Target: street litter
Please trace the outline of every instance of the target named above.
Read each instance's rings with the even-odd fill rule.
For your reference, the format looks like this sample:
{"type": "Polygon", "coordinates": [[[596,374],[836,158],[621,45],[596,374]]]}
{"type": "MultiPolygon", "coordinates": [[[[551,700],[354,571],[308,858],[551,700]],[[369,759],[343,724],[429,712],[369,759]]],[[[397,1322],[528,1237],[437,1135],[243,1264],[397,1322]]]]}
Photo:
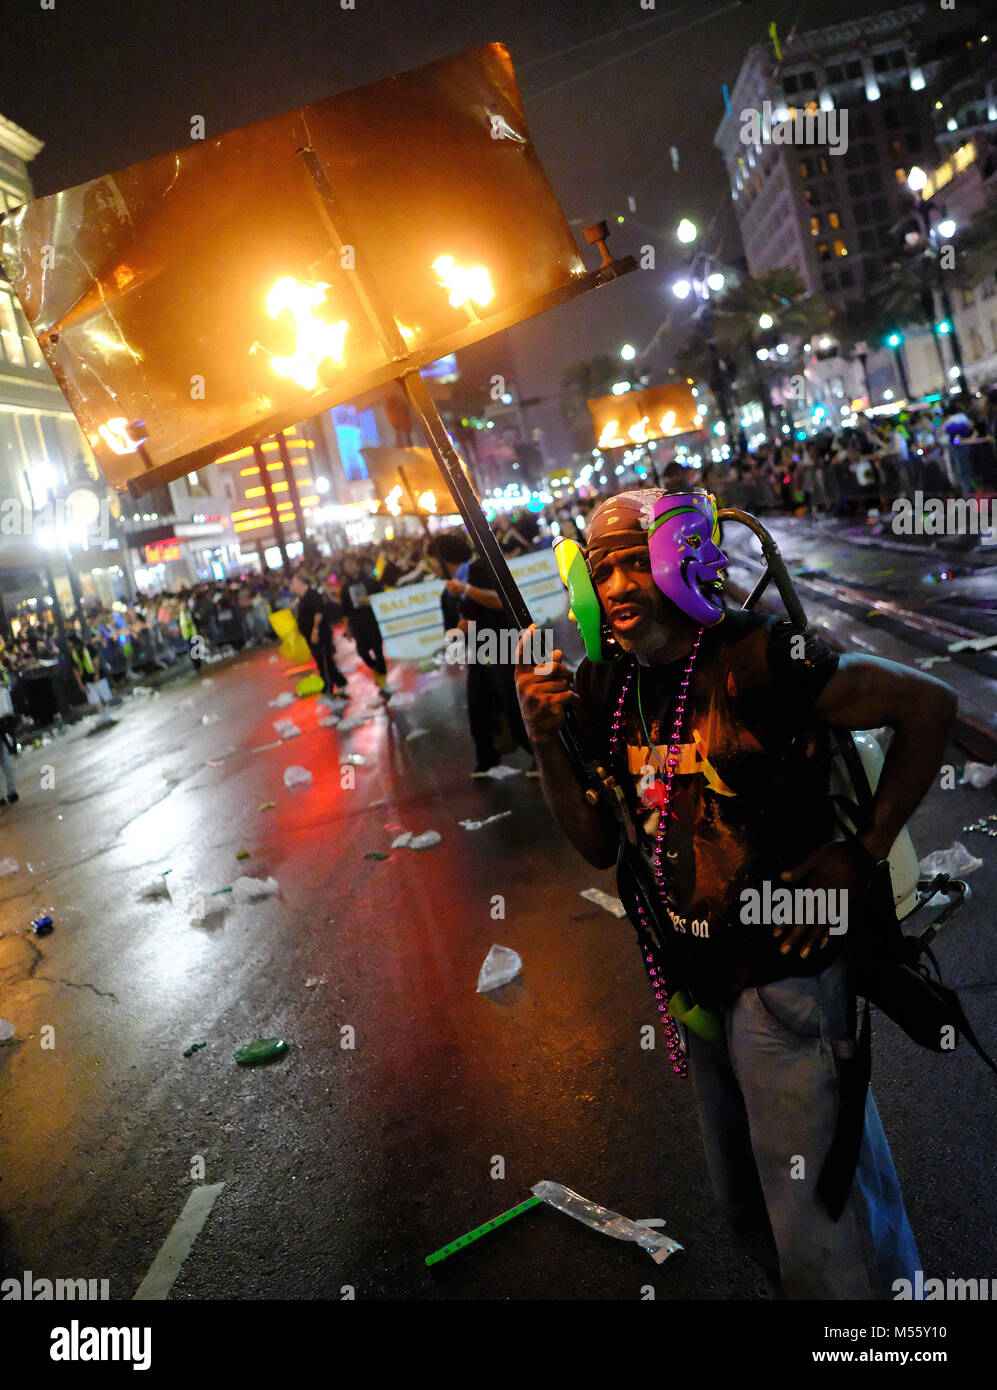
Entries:
{"type": "Polygon", "coordinates": [[[466,820],[462,820],[459,824],[468,831],[478,830],[492,823],[507,817],[511,816],[512,812],[508,810],[503,812],[493,815],[482,821],[466,820]]]}
{"type": "Polygon", "coordinates": [[[279,739],[263,745],[258,746],[249,750],[252,753],[264,751],[280,746],[281,740],[279,739]]]}
{"type": "Polygon", "coordinates": [[[516,951],[504,946],[493,944],[480,969],[476,992],[481,993],[501,987],[515,978],[522,971],[522,960],[516,951]]]}
{"type": "Polygon", "coordinates": [[[427,734],[428,730],[424,728],[414,728],[406,736],[406,741],[412,741],[427,734]]]}
{"type": "Polygon", "coordinates": [[[311,988],[328,983],[325,976],[320,977],[311,977],[306,980],[305,985],[306,988],[311,988]]]}
{"type": "Polygon", "coordinates": [[[313,775],[308,769],[295,765],[290,765],[285,770],[283,776],[285,787],[289,789],[296,785],[310,785],[313,781],[313,775]]]}
{"type": "Polygon", "coordinates": [[[237,1050],[234,1055],[235,1060],[241,1064],[252,1064],[279,1055],[285,1051],[286,1045],[285,1040],[273,1038],[258,1038],[253,1042],[237,1050]]]}
{"type": "Polygon", "coordinates": [[[956,654],[966,650],[980,652],[997,647],[997,635],[982,637],[960,641],[948,644],[947,649],[950,653],[956,654]]]}
{"type": "Polygon", "coordinates": [[[520,769],[511,767],[500,763],[486,772],[473,774],[477,777],[487,777],[495,780],[499,780],[520,774],[520,769]]]}
{"type": "Polygon", "coordinates": [[[266,802],[260,804],[259,809],[261,812],[275,807],[276,803],[272,802],[266,802]]]}
{"type": "Polygon", "coordinates": [[[389,697],[389,703],[393,709],[409,708],[415,704],[416,697],[414,693],[410,692],[397,692],[389,697]]]}
{"type": "Polygon", "coordinates": [[[139,895],[139,901],[153,901],[165,899],[169,899],[171,895],[164,875],[160,876],[142,890],[139,895]]]}
{"type": "Polygon", "coordinates": [[[619,899],[598,889],[592,888],[581,891],[580,896],[603,908],[618,918],[623,918],[626,914],[625,908],[619,899]]]}
{"type": "Polygon", "coordinates": [[[439,833],[433,830],[429,830],[419,835],[415,836],[409,841],[408,846],[411,850],[421,850],[436,846],[441,843],[442,837],[439,833]]]}
{"type": "Polygon", "coordinates": [[[183,1055],[186,1059],[191,1056],[198,1050],[206,1048],[207,1044],[206,1042],[197,1042],[192,1044],[184,1050],[183,1055]]]}
{"type": "Polygon", "coordinates": [[[935,851],[920,861],[919,871],[922,876],[931,877],[941,873],[952,875],[972,872],[983,865],[983,860],[974,857],[961,842],[955,841],[949,849],[935,851]]]}
{"type": "Polygon", "coordinates": [[[15,1026],[6,1019],[0,1018],[0,1043],[5,1042],[14,1037],[16,1032],[15,1026]]]}
{"type": "Polygon", "coordinates": [[[208,713],[202,716],[201,723],[206,726],[211,725],[220,721],[220,715],[208,713]]]}
{"type": "Polygon", "coordinates": [[[927,657],[915,658],[914,664],[921,669],[927,671],[937,664],[951,662],[951,657],[944,655],[936,655],[927,657]]]}
{"type": "Polygon", "coordinates": [[[233,897],[238,901],[247,901],[278,894],[279,888],[277,880],[272,877],[261,879],[243,876],[236,879],[232,886],[233,897]]]}
{"type": "Polygon", "coordinates": [[[331,714],[325,717],[320,717],[318,721],[319,726],[324,727],[335,727],[341,723],[340,718],[333,714],[331,714]]]}
{"type": "Polygon", "coordinates": [[[300,728],[292,724],[290,724],[281,730],[281,737],[285,740],[300,736],[301,732],[300,728]]]}
{"type": "Polygon", "coordinates": [[[340,732],[348,732],[362,725],[372,721],[375,717],[373,713],[368,713],[341,720],[339,726],[340,732]]]}
{"type": "Polygon", "coordinates": [[[296,684],[296,693],[299,698],[304,698],[314,694],[321,693],[324,682],[320,674],[315,673],[306,676],[296,684]]]}
{"type": "Polygon", "coordinates": [[[18,871],[19,867],[19,862],[11,858],[5,858],[0,861],[0,877],[8,876],[18,871]]]}
{"type": "Polygon", "coordinates": [[[200,689],[211,688],[215,683],[213,678],[208,677],[200,680],[200,689]]]}
{"type": "Polygon", "coordinates": [[[275,655],[271,655],[268,660],[268,664],[278,664],[278,657],[275,655]]]}
{"type": "Polygon", "coordinates": [[[236,852],[236,858],[240,860],[247,859],[250,857],[250,850],[242,849],[236,852]]]}
{"type": "Polygon", "coordinates": [[[285,729],[295,727],[295,722],[293,718],[288,716],[284,716],[276,720],[272,721],[272,726],[278,734],[282,734],[285,729]]]}
{"type": "Polygon", "coordinates": [[[392,849],[404,847],[408,846],[413,837],[413,832],[409,831],[405,831],[396,837],[391,846],[392,849]]]}
{"type": "Polygon", "coordinates": [[[684,1247],[670,1237],[663,1235],[590,1201],[560,1184],[546,1180],[537,1183],[530,1191],[542,1201],[593,1229],[618,1240],[633,1241],[649,1253],[656,1264],[660,1264],[671,1255],[684,1247]]]}
{"type": "Polygon", "coordinates": [[[49,916],[44,916],[37,919],[33,919],[31,923],[32,928],[36,936],[44,936],[51,933],[54,928],[53,919],[49,916]]]}
{"type": "Polygon", "coordinates": [[[425,1264],[430,1267],[476,1241],[493,1230],[505,1224],[517,1216],[540,1205],[540,1198],[533,1196],[513,1208],[457,1239],[449,1243],[426,1258],[425,1264]]]}
{"type": "Polygon", "coordinates": [[[390,857],[388,854],[380,852],[369,852],[364,855],[364,859],[385,860],[390,857]]]}
{"type": "Polygon", "coordinates": [[[349,764],[357,766],[366,766],[369,760],[362,755],[356,754],[347,754],[343,760],[344,764],[349,764]]]}
{"type": "Polygon", "coordinates": [[[997,814],[991,814],[985,817],[981,817],[976,821],[963,827],[964,832],[976,831],[987,834],[990,838],[997,838],[997,814]]]}
{"type": "Polygon", "coordinates": [[[973,762],[967,762],[960,780],[960,784],[970,784],[976,789],[981,789],[989,785],[997,776],[997,764],[989,765],[973,762]]]}
{"type": "Polygon", "coordinates": [[[268,702],[268,706],[272,708],[283,708],[287,707],[295,702],[295,696],[289,692],[282,692],[279,696],[268,702]]]}

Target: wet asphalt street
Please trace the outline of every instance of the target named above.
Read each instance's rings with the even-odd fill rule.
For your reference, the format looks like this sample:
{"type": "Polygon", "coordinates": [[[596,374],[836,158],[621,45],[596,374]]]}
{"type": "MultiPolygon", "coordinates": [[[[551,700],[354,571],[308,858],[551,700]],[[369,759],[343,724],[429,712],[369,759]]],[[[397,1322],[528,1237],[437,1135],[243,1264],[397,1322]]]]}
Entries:
{"type": "MultiPolygon", "coordinates": [[[[21,803],[0,812],[0,855],[18,860],[18,871],[0,879],[0,1015],[16,1025],[16,1039],[0,1048],[0,1274],[109,1279],[112,1298],[132,1298],[196,1186],[224,1184],[168,1296],[180,1300],[340,1298],[347,1287],[360,1299],[637,1300],[650,1284],[658,1299],[755,1299],[764,1289],[712,1206],[689,1083],[672,1076],[666,1053],[640,1047],[653,1006],[630,925],[579,896],[590,886],[614,893],[613,874],[591,871],[553,827],[536,780],[473,781],[461,671],[392,667],[391,684],[415,699],[385,713],[364,667],[351,671],[349,715],[373,716],[351,733],[321,727],[315,698],[272,709],[267,704],[297,680],[269,648],[179,679],[152,698],[128,698],[104,733],[87,721],[17,760],[21,803]],[[658,1268],[637,1247],[608,1240],[543,1207],[431,1270],[422,1263],[429,1252],[521,1201],[546,1177],[634,1218],[661,1217],[686,1250],[658,1268]],[[515,948],[524,962],[520,979],[491,995],[475,994],[478,969],[493,942],[515,948]],[[254,1069],[235,1064],[233,1051],[260,1035],[285,1038],[286,1054],[254,1069]],[[241,874],[278,879],[280,895],[246,903],[223,892],[241,874]],[[421,852],[389,848],[399,831],[437,829],[443,843],[421,852]],[[282,771],[293,762],[313,771],[313,785],[286,790],[282,771]],[[302,735],[277,745],[272,721],[291,715],[302,735]],[[25,929],[46,908],[56,929],[40,940],[25,929]],[[200,892],[213,912],[192,923],[188,903],[200,892]],[[459,824],[511,812],[476,831],[459,824]]],[[[926,1272],[943,1277],[992,1275],[995,1216],[992,1147],[997,1098],[992,1076],[967,1048],[936,1058],[876,1017],[873,1084],[926,1272]]],[[[963,839],[985,862],[970,879],[974,898],[939,939],[938,957],[987,1047],[997,1050],[997,954],[992,905],[997,885],[995,841],[961,827],[996,807],[994,786],[932,791],[910,826],[919,855],[963,839]]],[[[354,666],[353,646],[341,642],[342,665],[354,666]]]]}

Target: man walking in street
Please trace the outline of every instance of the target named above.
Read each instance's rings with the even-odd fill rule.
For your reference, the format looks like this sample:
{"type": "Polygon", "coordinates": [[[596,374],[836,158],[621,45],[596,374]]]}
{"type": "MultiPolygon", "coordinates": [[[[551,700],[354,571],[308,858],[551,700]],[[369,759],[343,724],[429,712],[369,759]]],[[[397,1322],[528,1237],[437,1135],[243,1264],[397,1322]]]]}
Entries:
{"type": "Polygon", "coordinates": [[[297,625],[309,648],[323,682],[322,693],[332,693],[333,689],[344,692],[347,688],[347,680],[335,661],[333,626],[342,616],[342,612],[330,598],[323,596],[313,584],[312,576],[300,568],[291,579],[291,590],[299,599],[296,610],[297,625]]]}
{"type": "Polygon", "coordinates": [[[585,560],[604,623],[604,663],[583,662],[573,677],[557,651],[551,666],[535,668],[521,659],[516,678],[523,717],[538,758],[545,795],[555,819],[587,861],[603,869],[617,862],[623,832],[601,803],[589,804],[557,737],[566,710],[575,709],[599,758],[624,791],[641,853],[635,864],[620,855],[619,891],[640,934],[645,921],[634,874],[648,889],[663,943],[661,955],[646,952],[666,1039],[672,1038],[675,1071],[691,1071],[711,1180],[726,1217],[763,1270],[773,1291],[795,1299],[890,1299],[894,1279],[912,1277],[920,1262],[871,1090],[853,1108],[858,1166],[836,1169],[837,1204],[818,1183],[848,1109],[844,1065],[855,1051],[853,999],[841,937],[797,910],[790,924],[776,926],[744,911],[745,894],[790,883],[862,904],[864,886],[929,788],[940,765],[957,706],[952,689],[932,677],[869,656],[840,656],[807,631],[756,613],[724,610],[721,588],[726,558],[715,544],[713,500],[704,492],[673,496],[650,490],[622,494],[598,507],[588,528],[585,560]],[[828,793],[830,726],[864,729],[885,725],[895,731],[877,789],[871,830],[859,840],[838,841],[828,793]],[[679,1042],[672,1019],[685,1018],[679,1042]]]}

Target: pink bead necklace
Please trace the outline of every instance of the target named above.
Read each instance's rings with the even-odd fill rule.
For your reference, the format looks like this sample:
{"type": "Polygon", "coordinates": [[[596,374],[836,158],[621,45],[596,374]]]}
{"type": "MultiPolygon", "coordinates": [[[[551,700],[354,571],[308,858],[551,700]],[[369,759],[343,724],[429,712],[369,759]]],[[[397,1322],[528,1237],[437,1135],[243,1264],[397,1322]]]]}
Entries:
{"type": "MultiPolygon", "coordinates": [[[[684,713],[692,672],[704,631],[702,626],[698,633],[677,692],[675,712],[667,756],[663,794],[652,859],[653,876],[666,912],[671,912],[665,858],[673,779],[678,762],[684,713]]],[[[638,904],[638,912],[645,965],[655,997],[674,1074],[687,1076],[687,1066],[675,1021],[667,1010],[673,991],[668,988],[658,954],[653,947],[646,913],[638,904]]],[[[629,689],[637,672],[638,711],[643,725],[643,717],[639,697],[639,667],[633,659],[624,681],[611,725],[610,749],[613,756],[622,756],[624,715],[629,689]]],[[[650,734],[645,725],[644,731],[652,750],[650,734]]]]}

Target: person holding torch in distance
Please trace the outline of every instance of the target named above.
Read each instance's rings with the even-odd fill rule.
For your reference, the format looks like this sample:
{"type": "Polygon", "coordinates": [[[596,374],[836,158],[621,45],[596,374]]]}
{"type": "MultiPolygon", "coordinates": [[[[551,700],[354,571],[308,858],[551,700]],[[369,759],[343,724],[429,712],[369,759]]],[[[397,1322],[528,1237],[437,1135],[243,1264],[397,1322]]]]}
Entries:
{"type": "Polygon", "coordinates": [[[650,489],[621,494],[597,507],[576,561],[602,631],[574,676],[559,651],[545,668],[532,665],[524,633],[517,668],[517,694],[552,814],[584,859],[602,869],[618,863],[619,891],[640,939],[676,1072],[691,1068],[710,1178],[726,1217],[764,1272],[773,1295],[799,1299],[890,1298],[893,1280],[911,1277],[919,1262],[893,1163],[871,1092],[853,1083],[855,998],[840,926],[797,909],[784,926],[743,909],[753,890],[793,885],[861,905],[865,885],[929,787],[942,759],[957,704],[951,688],[933,678],[869,656],[840,656],[808,631],[770,616],[725,608],[715,500],[703,491],[670,494],[650,489]],[[829,725],[860,730],[888,724],[895,733],[878,785],[871,832],[860,839],[836,840],[829,788],[829,725]],[[558,734],[570,709],[626,799],[639,850],[636,871],[619,822],[581,788],[558,734]],[[660,948],[651,946],[643,903],[652,903],[660,948]],[[637,874],[651,896],[636,893],[637,874]]]}

